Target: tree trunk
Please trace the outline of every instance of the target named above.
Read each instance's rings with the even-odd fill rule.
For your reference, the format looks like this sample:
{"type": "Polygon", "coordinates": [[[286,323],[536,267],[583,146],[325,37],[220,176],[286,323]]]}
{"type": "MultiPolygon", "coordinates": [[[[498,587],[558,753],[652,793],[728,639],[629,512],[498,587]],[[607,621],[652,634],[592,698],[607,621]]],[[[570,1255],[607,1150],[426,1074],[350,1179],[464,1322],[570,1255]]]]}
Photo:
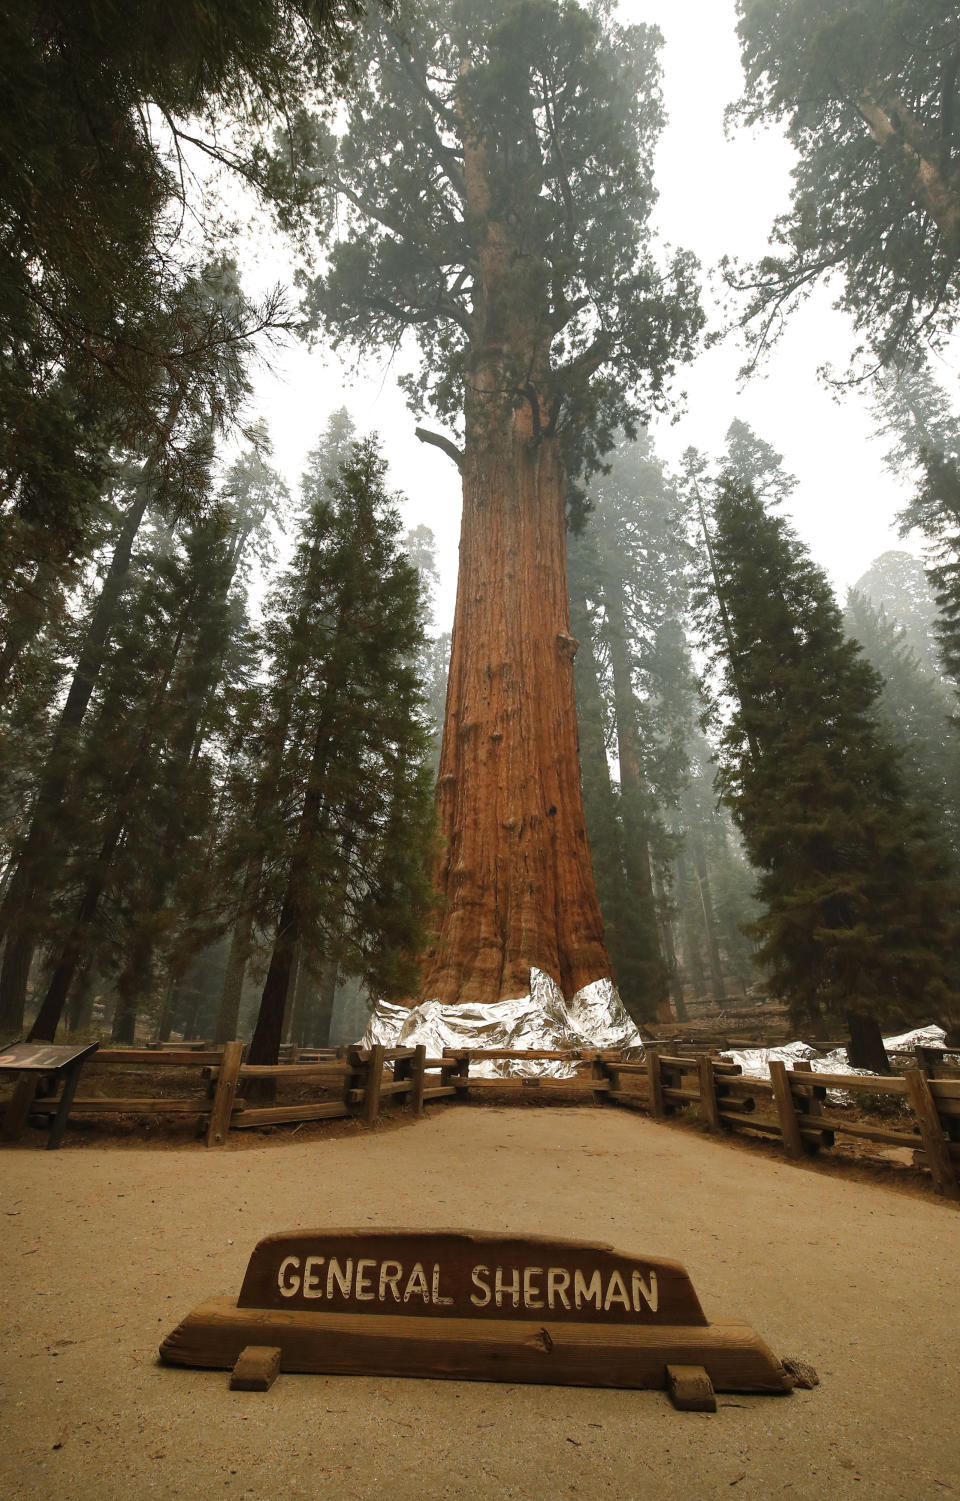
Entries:
{"type": "Polygon", "coordinates": [[[880,1025],[874,1017],[849,1013],[845,1017],[850,1041],[847,1049],[849,1062],[852,1067],[866,1069],[879,1074],[887,1074],[891,1072],[889,1059],[885,1050],[880,1025]]]}
{"type": "Polygon", "coordinates": [[[334,959],[328,958],[323,962],[311,1009],[309,1040],[311,1046],[318,1048],[329,1047],[334,1004],[338,977],[338,965],[334,959]]]}
{"type": "Polygon", "coordinates": [[[528,993],[531,965],[552,976],[566,996],[611,972],[587,845],[579,773],[573,681],[574,642],[569,632],[565,551],[565,476],[556,440],[533,441],[529,412],[511,411],[467,442],[458,590],[438,791],[438,812],[446,846],[437,883],[445,902],[438,934],[426,962],[423,994],[446,1002],[485,1003],[528,993]]]}
{"type": "Polygon", "coordinates": [[[711,988],[713,999],[720,1006],[726,998],[722,966],[717,934],[717,927],[711,892],[705,851],[702,838],[698,835],[691,835],[691,850],[703,922],[707,955],[711,979],[711,988]]]}
{"type": "Polygon", "coordinates": [[[625,867],[629,891],[646,953],[643,967],[648,991],[641,1002],[647,1015],[660,1012],[669,997],[666,968],[660,947],[650,858],[646,808],[648,797],[641,762],[636,700],[631,674],[621,580],[608,571],[604,581],[604,598],[608,624],[624,830],[625,867]]]}
{"type": "MultiPolygon", "coordinates": [[[[278,1060],[299,932],[294,903],[288,890],[279,919],[255,1029],[251,1042],[247,1061],[252,1064],[276,1064],[278,1060]]],[[[255,1093],[257,1098],[265,1097],[268,1091],[258,1089],[255,1093]]]]}
{"type": "Polygon", "coordinates": [[[96,974],[93,965],[88,963],[75,980],[67,1004],[66,1024],[68,1033],[73,1035],[90,1027],[95,996],[96,974]]]}
{"type": "Polygon", "coordinates": [[[8,935],[0,977],[0,1033],[22,1029],[27,979],[38,934],[37,913],[45,908],[61,868],[61,854],[56,834],[57,815],[71,776],[73,744],[96,684],[119,607],[122,588],[129,569],[133,546],[153,488],[145,480],[125,517],[60,716],[32,812],[30,826],[0,910],[0,926],[8,935]]]}
{"type": "Polygon", "coordinates": [[[215,1030],[214,1040],[216,1045],[238,1039],[239,1015],[244,979],[252,942],[253,920],[251,905],[245,900],[249,886],[254,890],[259,878],[259,862],[251,861],[248,865],[240,911],[233,933],[223,981],[223,985],[215,1030]]]}
{"type": "Polygon", "coordinates": [[[538,300],[508,227],[494,220],[483,141],[466,123],[463,132],[467,218],[477,224],[478,250],[466,392],[460,565],[437,796],[444,848],[435,873],[443,903],[433,943],[425,957],[423,995],[451,1004],[487,1003],[528,993],[531,966],[549,974],[568,998],[589,982],[611,975],[587,844],[578,760],[566,559],[566,479],[560,446],[543,393],[548,390],[550,330],[546,299],[538,300]]]}

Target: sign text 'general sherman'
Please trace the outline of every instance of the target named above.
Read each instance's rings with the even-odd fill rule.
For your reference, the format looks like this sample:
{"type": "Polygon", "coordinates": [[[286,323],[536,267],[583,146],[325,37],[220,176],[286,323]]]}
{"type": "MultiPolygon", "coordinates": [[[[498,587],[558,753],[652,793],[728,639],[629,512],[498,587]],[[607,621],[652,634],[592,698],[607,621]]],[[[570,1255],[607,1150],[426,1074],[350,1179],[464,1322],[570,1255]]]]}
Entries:
{"type": "Polygon", "coordinates": [[[456,1232],[359,1231],[315,1232],[269,1236],[256,1247],[237,1303],[241,1307],[312,1309],[329,1313],[403,1313],[452,1317],[530,1319],[539,1316],[588,1322],[704,1324],[705,1318],[685,1271],[675,1263],[653,1259],[637,1260],[605,1247],[529,1237],[514,1239],[456,1232]]]}

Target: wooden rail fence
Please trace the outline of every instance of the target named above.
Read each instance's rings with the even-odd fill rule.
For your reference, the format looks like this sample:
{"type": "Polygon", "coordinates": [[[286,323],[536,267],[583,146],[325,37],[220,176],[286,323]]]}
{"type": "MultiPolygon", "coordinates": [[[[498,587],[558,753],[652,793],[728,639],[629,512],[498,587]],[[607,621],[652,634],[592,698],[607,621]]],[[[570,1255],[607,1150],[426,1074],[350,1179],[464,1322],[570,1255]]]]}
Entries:
{"type": "MultiPolygon", "coordinates": [[[[125,1091],[122,1097],[89,1093],[73,1100],[69,1115],[193,1115],[209,1146],[223,1146],[230,1130],[351,1116],[371,1126],[385,1107],[397,1105],[419,1116],[428,1102],[509,1093],[561,1099],[588,1095],[596,1104],[616,1104],[642,1110],[659,1121],[689,1106],[697,1107],[708,1132],[744,1131],[780,1141],[789,1156],[797,1158],[831,1147],[841,1135],[913,1150],[915,1162],[930,1172],[937,1194],[960,1199],[960,1077],[936,1078],[920,1067],[907,1068],[902,1076],[866,1076],[812,1072],[801,1062],[789,1068],[771,1059],[769,1080],[743,1076],[739,1065],[706,1053],[669,1053],[650,1045],[639,1060],[614,1051],[479,1049],[444,1049],[442,1056],[429,1057],[426,1048],[355,1047],[315,1052],[269,1067],[244,1062],[245,1045],[233,1041],[215,1049],[103,1049],[94,1055],[83,1077],[120,1073],[135,1083],[137,1072],[178,1069],[180,1093],[149,1096],[125,1091]],[[561,1061],[574,1065],[574,1076],[480,1077],[470,1067],[488,1060],[561,1061]],[[827,1093],[836,1090],[900,1106],[906,1117],[873,1125],[829,1103],[827,1093]],[[296,1087],[301,1098],[260,1103],[253,1096],[268,1086],[296,1087]],[[197,1091],[183,1094],[183,1074],[197,1091]]],[[[35,1100],[30,1114],[54,1114],[57,1098],[35,1100]]]]}

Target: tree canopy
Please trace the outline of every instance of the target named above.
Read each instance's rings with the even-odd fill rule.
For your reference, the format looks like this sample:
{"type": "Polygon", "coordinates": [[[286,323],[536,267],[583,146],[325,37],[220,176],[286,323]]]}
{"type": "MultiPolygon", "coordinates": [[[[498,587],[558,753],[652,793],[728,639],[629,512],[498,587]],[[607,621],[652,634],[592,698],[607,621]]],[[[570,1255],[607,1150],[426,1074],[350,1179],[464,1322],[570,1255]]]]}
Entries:
{"type": "Polygon", "coordinates": [[[960,17],[950,0],[738,0],[739,28],[746,82],[744,96],[731,115],[746,124],[785,120],[789,139],[798,152],[790,209],[773,224],[774,251],[751,269],[731,270],[732,282],[749,293],[747,315],[753,326],[756,354],[814,285],[826,278],[838,291],[838,305],[851,314],[856,330],[883,361],[913,354],[919,336],[939,345],[956,326],[960,287],[960,17]]]}

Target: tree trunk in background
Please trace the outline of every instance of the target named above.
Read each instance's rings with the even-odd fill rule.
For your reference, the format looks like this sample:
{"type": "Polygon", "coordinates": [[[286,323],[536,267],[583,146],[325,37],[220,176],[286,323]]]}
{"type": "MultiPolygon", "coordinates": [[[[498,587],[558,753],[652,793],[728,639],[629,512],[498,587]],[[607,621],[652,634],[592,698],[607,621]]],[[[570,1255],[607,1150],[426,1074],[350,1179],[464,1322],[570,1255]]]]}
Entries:
{"type": "MultiPolygon", "coordinates": [[[[270,963],[265,982],[256,1024],[251,1042],[247,1061],[252,1064],[276,1064],[278,1060],[299,934],[299,926],[293,901],[288,890],[277,926],[270,963]]],[[[265,1098],[270,1091],[258,1089],[254,1092],[257,1099],[265,1098]]],[[[248,1081],[259,1086],[263,1081],[248,1081]]]]}
{"type": "Polygon", "coordinates": [[[531,297],[508,229],[493,219],[482,143],[464,138],[464,174],[470,214],[483,226],[474,304],[474,324],[467,387],[460,566],[437,794],[440,830],[446,845],[435,874],[443,902],[435,939],[424,960],[423,996],[449,1003],[487,1003],[528,993],[531,966],[551,975],[568,998],[587,983],[611,974],[586,837],[579,773],[566,564],[566,479],[560,447],[542,397],[547,382],[550,335],[545,312],[531,297]],[[528,395],[518,408],[508,394],[524,379],[528,395]]]}
{"type": "Polygon", "coordinates": [[[662,879],[655,873],[654,878],[654,892],[656,908],[658,913],[658,931],[660,938],[660,944],[666,966],[670,997],[677,1021],[686,1021],[687,1015],[674,936],[672,917],[666,891],[662,879]]]}
{"type": "Polygon", "coordinates": [[[697,833],[691,836],[691,850],[702,916],[707,956],[711,979],[711,987],[713,998],[720,1006],[725,999],[725,987],[717,935],[717,926],[713,905],[705,852],[702,838],[697,833]]]}
{"type": "Polygon", "coordinates": [[[693,882],[690,873],[686,853],[681,845],[675,858],[680,917],[681,944],[683,967],[691,992],[691,998],[698,1001],[702,999],[707,988],[706,975],[699,939],[699,931],[701,927],[699,901],[696,902],[696,919],[694,915],[694,895],[692,889],[693,882]]]}
{"type": "Polygon", "coordinates": [[[125,517],[95,609],[90,620],[68,694],[62,708],[33,809],[30,826],[0,910],[0,926],[7,936],[0,976],[0,1034],[18,1032],[22,1029],[28,975],[38,934],[37,913],[45,908],[51,887],[60,874],[61,852],[55,833],[57,813],[68,786],[72,767],[73,739],[78,732],[98,678],[130,564],[134,542],[150,498],[151,487],[145,480],[125,517]]]}
{"type": "Polygon", "coordinates": [[[223,980],[223,986],[214,1037],[216,1045],[238,1039],[239,1014],[245,973],[252,946],[253,926],[253,901],[259,883],[261,867],[259,859],[251,859],[246,868],[237,921],[234,928],[223,980]]]}
{"type": "Polygon", "coordinates": [[[644,968],[648,992],[642,1003],[648,1015],[669,1005],[669,992],[666,968],[660,946],[652,876],[646,812],[647,796],[641,761],[637,710],[630,665],[621,581],[608,573],[604,580],[604,598],[609,629],[609,641],[620,777],[622,813],[625,834],[624,851],[628,887],[646,952],[644,968]]]}
{"type": "Polygon", "coordinates": [[[96,972],[91,964],[87,965],[75,979],[67,1004],[66,1024],[68,1033],[75,1034],[90,1027],[92,1022],[92,1014],[95,997],[96,972]]]}
{"type": "Polygon", "coordinates": [[[887,1074],[891,1072],[889,1059],[884,1048],[882,1033],[879,1023],[872,1017],[848,1013],[846,1017],[849,1038],[848,1059],[851,1067],[866,1069],[878,1074],[887,1074]]]}
{"type": "Polygon", "coordinates": [[[334,1004],[338,977],[338,965],[334,959],[326,959],[322,967],[319,980],[313,999],[310,1021],[310,1045],[319,1048],[329,1047],[334,1004]]]}

